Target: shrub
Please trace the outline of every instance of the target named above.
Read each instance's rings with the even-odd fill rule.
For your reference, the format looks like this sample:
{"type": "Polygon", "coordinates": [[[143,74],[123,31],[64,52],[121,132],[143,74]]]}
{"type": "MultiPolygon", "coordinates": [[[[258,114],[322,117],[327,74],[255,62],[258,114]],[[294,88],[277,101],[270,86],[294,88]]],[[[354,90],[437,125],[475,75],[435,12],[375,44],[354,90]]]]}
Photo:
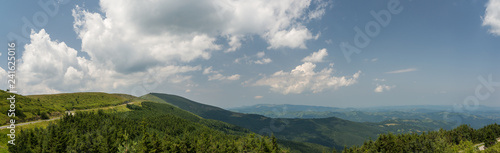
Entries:
{"type": "Polygon", "coordinates": [[[42,112],[44,113],[41,113],[41,118],[44,119],[49,119],[49,117],[47,113],[46,112],[42,112]]]}

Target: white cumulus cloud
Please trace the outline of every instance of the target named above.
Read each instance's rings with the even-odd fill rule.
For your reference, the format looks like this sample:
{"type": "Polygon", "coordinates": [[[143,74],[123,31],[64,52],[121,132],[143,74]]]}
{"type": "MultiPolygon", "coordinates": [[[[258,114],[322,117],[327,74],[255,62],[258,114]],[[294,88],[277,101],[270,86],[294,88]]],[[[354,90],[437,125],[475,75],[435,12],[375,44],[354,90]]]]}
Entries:
{"type": "MultiPolygon", "coordinates": [[[[8,76],[8,74],[4,69],[0,67],[0,80],[4,80],[0,82],[0,87],[3,89],[1,90],[5,90],[9,88],[7,80],[8,76]]],[[[18,89],[13,89],[16,90],[18,89]]]]}
{"type": "Polygon", "coordinates": [[[265,56],[265,52],[261,51],[263,52],[259,52],[255,55],[259,58],[261,58],[265,56]]]}
{"type": "Polygon", "coordinates": [[[329,68],[326,68],[318,72],[314,71],[316,65],[310,62],[306,62],[298,66],[294,69],[289,72],[280,71],[276,72],[270,76],[266,77],[256,81],[253,85],[256,86],[269,86],[272,91],[280,93],[285,94],[285,95],[291,93],[295,94],[299,94],[305,91],[310,91],[314,93],[320,92],[326,89],[336,89],[340,87],[344,87],[352,85],[356,83],[361,71],[359,71],[351,76],[333,76],[333,69],[329,68]]]}
{"type": "Polygon", "coordinates": [[[293,28],[289,30],[281,30],[275,33],[269,33],[268,36],[269,41],[270,45],[267,49],[275,49],[285,47],[306,49],[305,40],[309,40],[314,38],[311,33],[307,28],[303,27],[298,27],[300,28],[293,28]]]}
{"type": "MultiPolygon", "coordinates": [[[[147,20],[145,18],[154,18],[154,15],[140,19],[134,19],[132,14],[126,11],[135,11],[128,7],[128,3],[118,2],[109,4],[110,2],[104,0],[100,3],[107,15],[102,17],[99,13],[94,13],[88,12],[78,7],[72,11],[75,19],[74,28],[82,42],[82,51],[87,52],[91,60],[106,67],[110,67],[118,72],[126,74],[143,71],[151,67],[179,62],[188,62],[198,58],[209,59],[211,50],[219,50],[220,46],[214,43],[216,39],[206,34],[193,32],[188,34],[173,33],[162,29],[173,25],[164,25],[165,27],[157,25],[150,25],[146,28],[139,25],[141,20],[147,20]],[[158,28],[158,30],[150,32],[148,30],[158,28]]],[[[146,23],[151,21],[142,21],[146,23]]]]}
{"type": "MultiPolygon", "coordinates": [[[[205,60],[210,59],[214,51],[232,52],[239,49],[247,37],[258,36],[266,41],[271,49],[284,48],[306,48],[306,40],[317,39],[318,33],[315,38],[307,26],[311,18],[320,18],[324,14],[322,10],[327,6],[326,2],[317,1],[316,7],[311,7],[312,0],[277,0],[273,1],[263,0],[246,1],[226,0],[211,0],[201,1],[193,0],[171,1],[99,0],[100,12],[87,11],[84,7],[76,6],[71,13],[74,19],[73,28],[81,42],[81,52],[88,54],[88,58],[77,56],[78,51],[68,46],[63,42],[51,40],[48,33],[43,30],[30,34],[31,42],[27,44],[19,66],[20,82],[24,87],[24,94],[35,94],[80,91],[100,91],[115,92],[119,90],[131,90],[137,87],[149,88],[143,84],[150,84],[152,90],[160,83],[171,83],[190,82],[191,76],[183,73],[202,70],[200,66],[185,66],[190,62],[200,59],[205,60]]],[[[237,74],[226,76],[219,73],[211,73],[209,80],[238,80],[241,76],[237,74]]],[[[263,57],[251,62],[261,64],[271,63],[272,59],[263,57]]],[[[120,91],[126,93],[131,93],[127,91],[120,91]]]]}
{"type": "Polygon", "coordinates": [[[267,64],[272,62],[273,61],[269,58],[263,58],[263,59],[255,61],[254,63],[257,64],[267,64]]]}
{"type": "Polygon", "coordinates": [[[19,86],[21,86],[20,91],[23,94],[44,94],[66,92],[89,91],[106,91],[110,92],[122,91],[130,94],[134,87],[149,84],[152,80],[156,84],[167,82],[181,83],[189,80],[190,76],[180,75],[183,73],[201,70],[200,66],[181,66],[171,65],[150,67],[143,72],[138,72],[126,75],[119,72],[109,67],[105,67],[106,63],[102,63],[91,59],[77,56],[77,51],[64,43],[51,40],[50,35],[42,29],[37,33],[33,31],[30,37],[30,43],[24,46],[25,50],[20,61],[18,69],[19,86]],[[151,78],[151,76],[162,78],[163,79],[151,78]]]}
{"type": "Polygon", "coordinates": [[[311,54],[303,59],[302,58],[302,62],[323,62],[323,59],[327,56],[328,56],[327,50],[328,49],[325,48],[321,49],[317,52],[315,52],[311,54]]]}
{"type": "Polygon", "coordinates": [[[304,26],[307,22],[308,10],[314,10],[314,19],[323,16],[322,10],[329,4],[318,0],[317,8],[310,8],[311,0],[277,0],[273,1],[261,0],[245,1],[223,0],[210,0],[200,1],[194,0],[172,1],[143,1],[125,0],[119,1],[101,0],[100,4],[103,15],[95,12],[89,12],[78,6],[72,11],[75,19],[74,28],[82,42],[82,51],[87,52],[93,60],[103,63],[114,68],[123,73],[140,71],[148,67],[175,62],[189,62],[198,58],[209,59],[212,51],[221,50],[224,45],[215,43],[217,37],[225,37],[228,47],[224,52],[233,52],[242,46],[243,37],[257,35],[267,41],[270,49],[283,48],[306,48],[306,41],[314,38],[308,28],[304,26]],[[113,55],[116,58],[108,58],[113,55]]]}
{"type": "Polygon", "coordinates": [[[248,56],[244,55],[243,57],[235,59],[233,62],[234,63],[238,63],[245,62],[247,64],[261,64],[259,65],[268,64],[272,62],[273,61],[269,58],[265,57],[265,53],[264,51],[260,51],[262,52],[258,52],[255,56],[248,56]],[[254,58],[257,57],[257,59],[254,58]]]}
{"type": "Polygon", "coordinates": [[[239,74],[234,74],[229,76],[225,76],[223,75],[218,71],[213,70],[212,66],[205,68],[203,72],[204,75],[208,75],[208,79],[209,81],[216,80],[222,81],[224,80],[228,80],[232,81],[241,79],[239,74]]]}
{"type": "Polygon", "coordinates": [[[378,85],[377,83],[377,86],[374,90],[374,92],[380,93],[386,91],[388,91],[395,87],[393,84],[393,86],[383,85],[378,85]]]}
{"type": "Polygon", "coordinates": [[[484,14],[483,21],[483,26],[489,26],[490,28],[489,32],[495,35],[500,36],[500,0],[489,0],[486,5],[485,16],[484,14]]]}

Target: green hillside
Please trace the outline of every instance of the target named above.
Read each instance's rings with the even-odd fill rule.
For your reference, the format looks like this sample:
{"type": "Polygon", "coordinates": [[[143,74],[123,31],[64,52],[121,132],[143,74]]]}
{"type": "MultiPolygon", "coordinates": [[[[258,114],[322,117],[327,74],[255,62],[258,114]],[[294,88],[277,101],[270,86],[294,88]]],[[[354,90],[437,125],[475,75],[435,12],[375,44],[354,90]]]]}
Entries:
{"type": "Polygon", "coordinates": [[[174,95],[153,93],[140,97],[145,99],[172,104],[180,108],[191,112],[204,118],[218,120],[243,127],[249,129],[254,132],[264,134],[268,134],[271,132],[278,138],[289,140],[319,144],[324,146],[331,147],[338,149],[342,149],[344,145],[359,145],[369,138],[376,138],[378,134],[387,132],[386,131],[385,127],[381,127],[376,124],[368,124],[349,121],[333,117],[320,119],[275,119],[259,115],[238,113],[229,111],[216,107],[198,103],[182,97],[174,95]]]}
{"type": "MultiPolygon", "coordinates": [[[[173,105],[166,103],[151,102],[145,99],[123,94],[89,93],[72,93],[68,94],[40,95],[25,96],[17,95],[19,111],[25,114],[36,114],[30,120],[40,119],[38,111],[53,115],[63,115],[65,110],[76,110],[76,120],[70,116],[65,116],[60,120],[56,120],[54,125],[39,124],[48,129],[38,129],[31,126],[17,126],[25,131],[16,137],[28,137],[28,139],[17,139],[16,141],[21,144],[16,146],[32,146],[31,148],[21,147],[10,147],[11,151],[22,152],[29,150],[36,152],[43,151],[50,151],[63,152],[73,150],[87,151],[112,152],[129,147],[140,151],[145,149],[141,144],[148,135],[140,130],[134,133],[130,131],[141,129],[140,125],[144,122],[149,125],[146,131],[154,131],[150,136],[157,134],[157,143],[164,151],[194,150],[201,148],[209,151],[226,152],[219,147],[226,147],[230,150],[241,152],[271,149],[277,144],[286,150],[294,152],[307,152],[311,151],[318,152],[332,150],[329,148],[315,144],[281,140],[272,140],[255,134],[249,130],[238,126],[217,120],[204,118],[173,105]],[[87,134],[64,130],[67,127],[84,127],[87,134]],[[170,135],[172,128],[164,129],[173,126],[180,130],[172,133],[183,133],[180,135],[170,135]],[[106,110],[97,114],[103,116],[104,118],[91,115],[101,108],[106,110]],[[39,143],[42,141],[62,143],[52,148],[50,143],[39,143]],[[193,146],[191,142],[203,143],[212,146],[193,146]],[[102,127],[89,120],[108,123],[102,127]],[[93,137],[103,137],[103,140],[91,139],[85,136],[89,135],[93,137]],[[62,137],[54,137],[51,132],[62,133],[62,137]],[[121,141],[121,143],[110,143],[109,139],[121,141]],[[194,132],[182,130],[194,127],[194,132]],[[185,145],[184,148],[172,148],[172,146],[179,146],[185,145]],[[99,131],[109,128],[113,129],[110,131],[99,131]],[[129,138],[120,137],[122,133],[129,138]],[[104,133],[118,132],[110,135],[104,133]],[[82,149],[82,145],[89,146],[82,149]],[[67,122],[68,118],[73,121],[67,122]],[[105,143],[99,146],[98,143],[105,143]]],[[[7,143],[1,143],[0,152],[6,151],[7,143]]],[[[9,96],[11,93],[3,92],[2,96],[9,96]]]]}
{"type": "MultiPolygon", "coordinates": [[[[121,116],[125,116],[132,119],[141,119],[164,114],[177,116],[182,118],[205,126],[227,134],[243,136],[252,133],[254,133],[245,128],[217,120],[203,118],[199,116],[187,111],[167,103],[163,103],[151,102],[146,101],[141,103],[142,107],[133,111],[120,113],[121,116]]],[[[278,139],[278,144],[284,148],[288,149],[292,152],[319,152],[328,151],[332,149],[330,148],[316,144],[299,142],[283,140],[284,139],[278,139]]]]}
{"type": "MultiPolygon", "coordinates": [[[[17,123],[42,119],[44,117],[52,117],[61,116],[65,111],[70,110],[76,110],[96,108],[104,107],[109,106],[113,106],[125,103],[132,100],[121,95],[110,94],[104,93],[65,93],[63,94],[35,95],[26,96],[15,94],[16,100],[16,121],[17,123]]],[[[0,103],[0,111],[7,112],[10,108],[10,103],[6,100],[2,100],[0,103]]],[[[0,123],[3,125],[8,123],[9,118],[6,113],[0,113],[0,123]]],[[[1,90],[0,91],[0,98],[5,99],[14,94],[1,90]]]]}
{"type": "Polygon", "coordinates": [[[7,100],[5,100],[11,96],[11,95],[15,95],[16,101],[15,105],[16,107],[15,112],[16,116],[14,118],[18,121],[34,120],[38,118],[40,118],[40,114],[38,110],[42,109],[43,110],[48,110],[41,106],[41,104],[36,103],[30,98],[21,95],[5,92],[7,91],[0,90],[0,98],[3,100],[0,100],[0,111],[5,113],[0,113],[0,121],[1,125],[7,124],[9,122],[10,118],[7,113],[10,108],[11,103],[7,100]]]}
{"type": "MultiPolygon", "coordinates": [[[[264,117],[260,115],[245,114],[239,113],[230,112],[220,108],[208,105],[197,103],[182,97],[174,95],[160,94],[148,94],[140,97],[140,98],[161,103],[165,103],[197,115],[203,118],[224,123],[239,126],[259,134],[267,134],[265,133],[260,133],[261,127],[269,126],[271,118],[264,117]],[[252,118],[249,120],[242,120],[242,118],[252,118]],[[164,97],[161,95],[167,95],[164,97]],[[163,98],[167,100],[161,99],[163,98]]],[[[283,137],[279,137],[279,135],[275,135],[279,138],[280,145],[290,149],[293,153],[294,151],[303,152],[321,152],[325,150],[331,150],[329,145],[328,147],[312,143],[308,143],[305,141],[296,142],[288,140],[282,140],[283,137]]],[[[282,122],[278,121],[275,123],[279,124],[282,122]]]]}
{"type": "Polygon", "coordinates": [[[132,100],[127,98],[122,95],[112,94],[93,92],[86,92],[84,93],[66,93],[60,94],[38,95],[32,95],[26,96],[34,100],[38,103],[40,103],[49,108],[53,111],[62,111],[71,110],[86,109],[102,107],[122,104],[132,100]]]}

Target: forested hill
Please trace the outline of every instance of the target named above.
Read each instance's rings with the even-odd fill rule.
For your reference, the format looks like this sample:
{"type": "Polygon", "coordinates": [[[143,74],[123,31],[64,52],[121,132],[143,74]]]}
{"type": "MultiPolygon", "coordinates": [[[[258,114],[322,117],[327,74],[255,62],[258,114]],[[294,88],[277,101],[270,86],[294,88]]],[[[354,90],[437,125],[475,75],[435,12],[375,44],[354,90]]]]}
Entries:
{"type": "MultiPolygon", "coordinates": [[[[18,104],[23,106],[23,112],[35,114],[31,110],[49,110],[53,114],[58,113],[62,115],[67,110],[75,106],[91,109],[74,109],[75,115],[64,115],[61,119],[50,122],[42,122],[21,126],[17,126],[16,145],[7,145],[7,137],[0,138],[0,152],[6,152],[7,147],[10,152],[165,152],[289,152],[315,152],[330,151],[330,148],[315,144],[281,140],[270,137],[264,137],[239,126],[232,125],[221,121],[203,118],[193,113],[184,110],[170,104],[154,102],[128,95],[120,94],[90,93],[73,93],[69,94],[41,95],[31,96],[15,95],[21,99],[18,104]],[[51,101],[50,105],[37,103],[38,99],[42,101],[51,101]],[[100,101],[107,98],[105,103],[100,101]],[[99,103],[103,105],[94,105],[99,103]]],[[[8,129],[0,129],[0,133],[4,135],[8,134],[8,129]]]]}
{"type": "Polygon", "coordinates": [[[246,132],[245,130],[238,127],[222,123],[197,118],[185,119],[174,114],[182,114],[182,111],[175,110],[175,108],[166,104],[161,104],[149,102],[143,102],[140,106],[137,105],[133,106],[129,105],[130,111],[118,113],[107,113],[102,110],[95,112],[78,112],[74,115],[65,116],[54,124],[50,124],[45,128],[37,128],[20,131],[17,137],[16,145],[9,145],[9,152],[16,152],[25,153],[34,152],[100,152],[104,153],[111,152],[115,153],[118,152],[289,152],[280,148],[275,138],[268,138],[246,132]]]}
{"type": "Polygon", "coordinates": [[[151,93],[140,97],[142,98],[162,103],[168,103],[176,106],[184,110],[191,112],[204,118],[218,120],[246,128],[256,133],[265,134],[273,133],[278,138],[288,140],[313,143],[329,147],[333,147],[340,150],[346,145],[360,145],[366,140],[370,138],[376,138],[378,134],[389,132],[389,131],[396,132],[400,129],[414,129],[416,126],[400,123],[396,124],[392,123],[386,123],[382,124],[374,123],[362,123],[349,121],[334,117],[315,119],[278,119],[266,117],[261,115],[237,113],[212,106],[199,103],[179,96],[159,93],[151,93]]]}
{"type": "Polygon", "coordinates": [[[362,146],[356,146],[349,148],[345,148],[342,152],[351,153],[380,152],[392,152],[396,153],[403,152],[441,152],[445,153],[450,152],[479,152],[478,146],[484,145],[487,149],[484,152],[491,153],[496,153],[500,152],[500,143],[496,143],[500,140],[500,125],[496,124],[492,124],[476,130],[468,125],[463,125],[451,130],[443,130],[427,132],[419,135],[417,134],[401,134],[395,135],[391,133],[380,135],[375,141],[369,140],[365,142],[362,146]]]}

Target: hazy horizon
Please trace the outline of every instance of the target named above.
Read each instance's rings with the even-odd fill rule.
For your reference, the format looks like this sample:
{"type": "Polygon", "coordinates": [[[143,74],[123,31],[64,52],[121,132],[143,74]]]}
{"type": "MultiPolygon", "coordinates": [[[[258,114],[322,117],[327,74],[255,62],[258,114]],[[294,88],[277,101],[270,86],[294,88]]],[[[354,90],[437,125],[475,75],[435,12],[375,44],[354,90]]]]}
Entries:
{"type": "MultiPolygon", "coordinates": [[[[17,86],[19,93],[24,95],[82,92],[124,93],[139,96],[153,92],[179,95],[195,101],[224,108],[230,108],[260,104],[286,104],[354,108],[379,106],[430,105],[457,106],[487,106],[500,107],[500,0],[479,1],[427,0],[420,1],[402,0],[368,1],[355,0],[239,1],[127,1],[96,0],[92,1],[60,1],[58,7],[45,3],[27,3],[23,1],[7,1],[0,8],[8,13],[2,13],[1,17],[7,24],[0,25],[1,41],[5,45],[0,57],[0,79],[7,80],[7,43],[15,41],[17,53],[17,86]]],[[[0,83],[1,90],[8,89],[6,81],[0,83]]]]}

